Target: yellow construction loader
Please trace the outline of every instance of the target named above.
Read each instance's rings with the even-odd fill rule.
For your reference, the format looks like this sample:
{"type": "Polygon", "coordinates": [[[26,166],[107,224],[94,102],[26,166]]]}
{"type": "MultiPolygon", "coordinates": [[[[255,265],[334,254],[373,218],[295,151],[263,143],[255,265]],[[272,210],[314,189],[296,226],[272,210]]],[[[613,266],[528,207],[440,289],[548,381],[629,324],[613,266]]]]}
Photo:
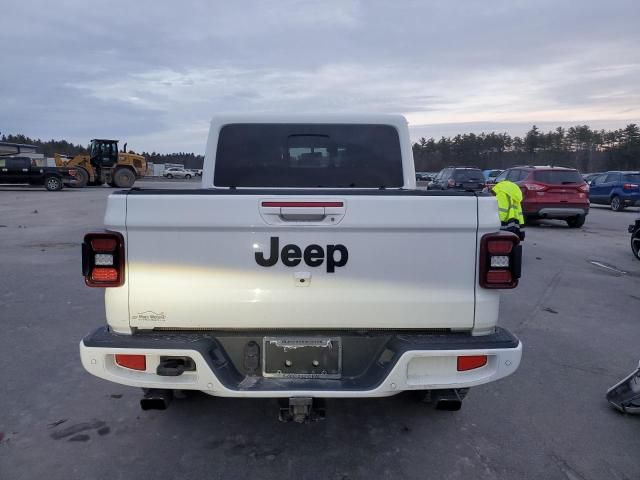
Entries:
{"type": "Polygon", "coordinates": [[[81,154],[69,159],[63,155],[55,154],[55,162],[58,167],[74,167],[76,171],[76,187],[83,187],[87,185],[101,185],[105,183],[117,188],[129,188],[133,186],[135,180],[145,175],[147,168],[147,163],[144,156],[130,153],[126,153],[126,142],[122,153],[118,151],[118,140],[98,139],[92,139],[88,148],[90,154],[81,154]]]}

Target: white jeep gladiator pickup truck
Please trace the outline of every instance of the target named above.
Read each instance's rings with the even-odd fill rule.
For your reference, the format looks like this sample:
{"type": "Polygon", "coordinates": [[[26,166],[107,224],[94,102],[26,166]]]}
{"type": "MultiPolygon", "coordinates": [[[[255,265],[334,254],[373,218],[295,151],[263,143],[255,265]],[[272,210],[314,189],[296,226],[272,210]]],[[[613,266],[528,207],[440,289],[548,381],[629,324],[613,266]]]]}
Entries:
{"type": "Polygon", "coordinates": [[[459,191],[425,191],[416,189],[413,157],[406,119],[393,115],[243,116],[216,117],[211,124],[200,190],[133,189],[109,195],[105,217],[106,231],[87,234],[83,244],[83,274],[89,287],[105,287],[106,325],[87,335],[79,344],[84,369],[106,380],[145,389],[142,408],[166,408],[173,390],[199,390],[218,397],[278,397],[287,403],[280,414],[300,421],[314,412],[314,404],[327,397],[378,397],[415,389],[444,409],[459,409],[468,388],[509,376],[519,367],[522,344],[509,332],[497,326],[500,290],[516,287],[520,275],[521,253],[518,236],[500,231],[496,200],[487,194],[459,191]]]}

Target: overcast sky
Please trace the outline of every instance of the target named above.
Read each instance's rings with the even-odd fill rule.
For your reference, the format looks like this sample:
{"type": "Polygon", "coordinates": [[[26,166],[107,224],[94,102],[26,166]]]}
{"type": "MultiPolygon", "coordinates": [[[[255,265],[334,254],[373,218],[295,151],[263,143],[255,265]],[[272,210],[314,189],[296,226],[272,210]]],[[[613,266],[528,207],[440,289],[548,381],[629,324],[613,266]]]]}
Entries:
{"type": "Polygon", "coordinates": [[[586,122],[596,128],[617,128],[632,122],[640,123],[640,0],[434,1],[389,0],[385,1],[312,0],[306,1],[112,1],[108,2],[3,0],[0,9],[0,133],[19,133],[42,138],[64,138],[84,145],[92,137],[113,137],[129,142],[130,149],[165,152],[182,151],[203,152],[210,118],[218,112],[288,111],[368,111],[402,113],[409,119],[413,138],[495,130],[522,135],[534,122],[544,129],[586,122]]]}

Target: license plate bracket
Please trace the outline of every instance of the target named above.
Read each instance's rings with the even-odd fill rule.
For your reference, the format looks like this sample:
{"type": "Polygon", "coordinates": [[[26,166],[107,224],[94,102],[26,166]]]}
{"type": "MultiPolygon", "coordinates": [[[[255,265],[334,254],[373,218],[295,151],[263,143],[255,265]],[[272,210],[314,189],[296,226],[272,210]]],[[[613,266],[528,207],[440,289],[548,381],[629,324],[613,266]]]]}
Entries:
{"type": "Polygon", "coordinates": [[[340,337],[295,337],[263,337],[263,376],[280,378],[323,379],[341,379],[342,361],[342,345],[340,337]]]}

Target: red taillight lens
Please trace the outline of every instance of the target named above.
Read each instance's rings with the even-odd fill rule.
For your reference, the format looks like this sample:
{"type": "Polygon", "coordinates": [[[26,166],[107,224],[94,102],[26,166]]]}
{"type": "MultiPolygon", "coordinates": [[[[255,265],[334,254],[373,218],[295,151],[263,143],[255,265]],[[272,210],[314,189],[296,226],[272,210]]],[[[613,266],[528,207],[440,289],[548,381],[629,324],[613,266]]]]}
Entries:
{"type": "Polygon", "coordinates": [[[117,246],[117,238],[107,237],[108,238],[101,237],[103,238],[95,238],[91,239],[91,246],[94,252],[111,252],[115,250],[117,246]]]}
{"type": "Polygon", "coordinates": [[[91,287],[117,287],[124,284],[124,263],[125,257],[123,236],[117,232],[102,232],[100,233],[90,233],[86,235],[82,247],[82,266],[85,283],[91,287]]]}
{"type": "Polygon", "coordinates": [[[547,190],[548,187],[544,185],[536,183],[526,183],[522,185],[524,186],[523,187],[530,191],[542,191],[547,190]]]}
{"type": "Polygon", "coordinates": [[[623,188],[627,190],[638,189],[639,187],[639,185],[638,184],[626,183],[623,186],[623,188]]]}
{"type": "Polygon", "coordinates": [[[480,247],[479,282],[481,287],[492,289],[511,289],[517,286],[521,271],[521,249],[519,237],[513,233],[503,232],[484,235],[481,240],[480,247]]]}
{"type": "Polygon", "coordinates": [[[117,364],[123,367],[128,368],[133,370],[144,371],[146,370],[146,357],[147,356],[143,355],[115,354],[115,360],[117,364]]]}
{"type": "Polygon", "coordinates": [[[466,371],[476,369],[482,367],[486,365],[488,361],[488,357],[485,355],[476,355],[472,356],[461,356],[457,358],[457,371],[466,371]]]}
{"type": "Polygon", "coordinates": [[[456,184],[455,180],[453,179],[449,179],[447,183],[449,187],[454,187],[456,184]]]}
{"type": "Polygon", "coordinates": [[[512,241],[508,240],[492,239],[487,244],[487,249],[490,254],[495,255],[505,255],[510,254],[512,250],[514,245],[512,241]]]}
{"type": "Polygon", "coordinates": [[[118,272],[115,268],[93,267],[91,274],[91,280],[95,282],[112,282],[117,281],[118,277],[118,272]]]}
{"type": "Polygon", "coordinates": [[[590,189],[589,185],[585,183],[579,187],[579,190],[582,192],[587,193],[591,190],[590,189]]]}
{"type": "Polygon", "coordinates": [[[508,270],[491,270],[487,272],[486,279],[488,283],[493,284],[507,284],[512,282],[512,273],[508,270]]]}

